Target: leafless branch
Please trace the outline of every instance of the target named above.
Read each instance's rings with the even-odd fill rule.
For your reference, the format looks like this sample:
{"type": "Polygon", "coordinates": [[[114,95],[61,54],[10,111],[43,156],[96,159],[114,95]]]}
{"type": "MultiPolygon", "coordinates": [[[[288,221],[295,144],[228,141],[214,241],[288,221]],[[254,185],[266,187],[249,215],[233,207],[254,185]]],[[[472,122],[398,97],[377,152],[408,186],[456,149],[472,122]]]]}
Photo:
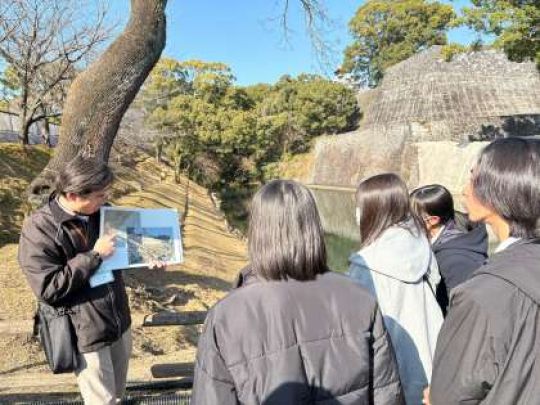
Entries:
{"type": "Polygon", "coordinates": [[[9,68],[15,83],[11,83],[18,93],[18,103],[23,125],[39,120],[38,110],[51,111],[55,114],[59,114],[66,94],[67,83],[73,79],[77,70],[109,37],[113,27],[108,27],[105,21],[107,9],[105,0],[0,0],[0,58],[6,62],[4,69],[9,68]]]}
{"type": "Polygon", "coordinates": [[[51,118],[57,118],[62,116],[62,113],[51,113],[47,114],[43,114],[36,116],[34,116],[30,122],[31,124],[39,121],[44,119],[51,118]]]}
{"type": "Polygon", "coordinates": [[[13,112],[9,110],[1,109],[0,107],[0,113],[6,114],[14,116],[18,116],[18,114],[13,112]]]}
{"type": "MultiPolygon", "coordinates": [[[[305,28],[308,36],[309,36],[314,53],[320,68],[327,73],[334,71],[336,50],[333,44],[328,38],[329,31],[333,28],[334,23],[328,14],[323,1],[319,0],[299,0],[305,19],[305,28]]],[[[280,17],[280,24],[285,42],[288,43],[292,32],[289,23],[289,10],[291,5],[289,0],[283,0],[282,9],[280,17]]]]}

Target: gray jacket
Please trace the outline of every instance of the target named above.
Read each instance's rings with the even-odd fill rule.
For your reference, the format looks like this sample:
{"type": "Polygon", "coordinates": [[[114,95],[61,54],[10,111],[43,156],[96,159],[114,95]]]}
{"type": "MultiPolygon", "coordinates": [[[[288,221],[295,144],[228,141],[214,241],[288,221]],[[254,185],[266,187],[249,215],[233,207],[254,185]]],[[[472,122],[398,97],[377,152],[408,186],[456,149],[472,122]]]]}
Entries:
{"type": "Polygon", "coordinates": [[[367,288],[378,302],[395,351],[407,405],[416,405],[421,403],[423,390],[429,383],[432,370],[432,363],[438,334],[443,322],[443,316],[433,291],[439,282],[440,277],[436,261],[426,237],[423,233],[413,231],[403,226],[392,226],[383,232],[378,239],[351,256],[349,274],[354,280],[367,288]]]}
{"type": "Polygon", "coordinates": [[[504,250],[493,255],[484,266],[477,269],[469,280],[452,290],[449,313],[441,330],[437,344],[432,378],[431,397],[433,405],[474,404],[505,405],[527,405],[540,404],[540,245],[538,241],[518,241],[504,250]]]}
{"type": "Polygon", "coordinates": [[[195,372],[192,405],[264,404],[268,405],[329,404],[403,404],[402,393],[394,354],[376,302],[364,288],[353,283],[344,276],[329,271],[312,281],[260,281],[251,277],[246,285],[232,292],[209,312],[199,344],[195,372]]]}

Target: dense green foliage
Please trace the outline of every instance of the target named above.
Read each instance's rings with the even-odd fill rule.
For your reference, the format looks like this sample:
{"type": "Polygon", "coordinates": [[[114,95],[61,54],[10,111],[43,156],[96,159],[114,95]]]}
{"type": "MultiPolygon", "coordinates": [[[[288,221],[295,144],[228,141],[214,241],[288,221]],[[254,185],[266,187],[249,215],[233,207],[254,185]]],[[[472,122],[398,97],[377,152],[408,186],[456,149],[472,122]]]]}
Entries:
{"type": "Polygon", "coordinates": [[[223,64],[194,61],[181,62],[171,59],[163,58],[154,69],[143,88],[139,99],[148,111],[150,123],[165,135],[156,141],[156,147],[174,161],[179,173],[183,172],[207,186],[216,189],[233,184],[243,185],[264,180],[265,166],[285,156],[307,150],[313,137],[324,134],[334,134],[353,129],[358,119],[358,109],[354,92],[345,86],[314,75],[301,75],[296,78],[284,76],[274,85],[258,85],[246,87],[234,86],[234,77],[229,67],[223,64]]]}
{"type": "Polygon", "coordinates": [[[375,86],[381,79],[386,69],[395,64],[408,58],[416,53],[433,45],[444,45],[447,40],[446,33],[455,16],[453,6],[424,0],[368,0],[359,8],[349,24],[350,31],[354,38],[353,43],[346,48],[343,63],[339,70],[340,74],[350,74],[354,80],[362,85],[375,86]]]}
{"type": "Polygon", "coordinates": [[[463,9],[463,16],[458,20],[458,24],[463,24],[481,33],[495,36],[494,46],[503,49],[510,60],[517,61],[534,60],[540,68],[540,0],[471,0],[472,5],[463,9]]]}

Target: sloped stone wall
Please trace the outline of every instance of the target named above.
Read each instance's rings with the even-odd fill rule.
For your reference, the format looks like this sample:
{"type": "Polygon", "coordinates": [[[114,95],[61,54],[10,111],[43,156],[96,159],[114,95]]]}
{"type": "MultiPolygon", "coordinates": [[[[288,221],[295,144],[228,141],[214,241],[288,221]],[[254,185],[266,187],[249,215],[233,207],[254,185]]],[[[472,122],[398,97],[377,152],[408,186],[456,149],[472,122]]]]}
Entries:
{"type": "Polygon", "coordinates": [[[409,184],[419,183],[419,169],[414,144],[421,142],[446,141],[461,143],[471,141],[485,141],[504,136],[523,136],[540,135],[540,74],[533,63],[516,63],[508,61],[503,53],[491,50],[459,55],[451,62],[444,62],[440,56],[440,47],[433,47],[391,68],[377,89],[359,95],[359,100],[369,100],[361,127],[356,131],[346,134],[321,138],[314,148],[315,162],[310,181],[315,184],[346,186],[355,186],[360,179],[377,173],[391,171],[401,174],[409,184]]]}
{"type": "MultiPolygon", "coordinates": [[[[462,194],[470,173],[482,148],[486,146],[489,142],[480,142],[460,143],[448,141],[433,141],[429,142],[421,142],[408,145],[401,170],[402,177],[405,179],[410,190],[420,186],[431,184],[441,184],[448,188],[453,195],[456,208],[461,211],[466,211],[463,202],[462,194]]],[[[348,184],[349,189],[344,189],[328,187],[310,186],[315,197],[325,231],[334,234],[356,240],[358,239],[358,231],[354,216],[354,192],[359,180],[348,184]]],[[[333,174],[338,178],[339,174],[337,170],[351,169],[346,166],[347,159],[353,156],[345,150],[338,149],[344,145],[339,142],[332,152],[336,154],[341,154],[343,166],[338,166],[333,174]]],[[[369,175],[377,173],[376,166],[365,171],[369,175]]],[[[348,170],[352,175],[358,177],[358,172],[353,174],[354,170],[348,170]]],[[[394,171],[399,172],[397,164],[394,171]]],[[[386,171],[388,166],[378,172],[386,171]]]]}
{"type": "Polygon", "coordinates": [[[361,134],[354,132],[324,138],[317,142],[314,149],[315,159],[310,183],[318,184],[355,187],[362,178],[383,171],[394,171],[399,172],[403,142],[406,136],[401,127],[396,127],[395,132],[388,128],[381,132],[365,133],[361,134]]]}
{"type": "MultiPolygon", "coordinates": [[[[443,61],[440,56],[440,47],[434,47],[391,68],[378,88],[360,93],[358,97],[364,115],[360,129],[350,133],[320,138],[313,149],[314,165],[308,182],[314,186],[348,187],[353,191],[361,179],[382,172],[395,172],[401,175],[410,188],[439,182],[449,188],[454,195],[458,209],[462,209],[461,193],[474,160],[486,141],[505,136],[527,136],[540,135],[540,75],[533,63],[516,63],[508,61],[503,54],[492,50],[459,55],[450,62],[443,61]]],[[[325,228],[329,232],[354,237],[354,205],[349,205],[351,191],[323,191],[314,188],[325,228]]]]}
{"type": "Polygon", "coordinates": [[[366,112],[364,126],[402,122],[445,122],[451,131],[444,133],[440,132],[430,140],[448,140],[449,136],[455,140],[460,140],[468,134],[452,123],[466,123],[482,118],[531,115],[540,115],[540,81],[537,69],[533,63],[514,63],[507,60],[504,54],[491,50],[458,55],[451,62],[446,62],[440,58],[440,47],[434,47],[413,57],[389,69],[379,88],[376,99],[371,103],[366,112]]]}
{"type": "Polygon", "coordinates": [[[462,196],[463,190],[469,178],[471,169],[474,165],[480,152],[489,142],[473,142],[466,144],[461,144],[446,141],[444,142],[422,142],[415,145],[417,149],[419,178],[417,184],[412,185],[415,187],[431,184],[443,184],[453,195],[457,209],[464,210],[462,196]]]}

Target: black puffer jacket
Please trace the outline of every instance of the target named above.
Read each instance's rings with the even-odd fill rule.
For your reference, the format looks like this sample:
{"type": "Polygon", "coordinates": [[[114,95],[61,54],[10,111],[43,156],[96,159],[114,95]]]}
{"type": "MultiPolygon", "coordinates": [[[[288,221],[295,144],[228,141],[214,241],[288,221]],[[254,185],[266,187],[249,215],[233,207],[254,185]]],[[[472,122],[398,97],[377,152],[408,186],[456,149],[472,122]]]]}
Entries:
{"type": "Polygon", "coordinates": [[[376,302],[366,290],[343,275],[330,272],[320,275],[314,281],[259,281],[254,275],[243,271],[243,287],[233,291],[209,312],[199,343],[192,400],[193,405],[263,404],[269,405],[340,404],[378,404],[391,405],[404,403],[394,353],[376,302]]]}
{"type": "Polygon", "coordinates": [[[120,270],[116,272],[114,282],[93,288],[90,287],[88,280],[98,267],[101,261],[91,250],[99,235],[99,212],[90,216],[87,224],[80,219],[65,212],[58,204],[53,195],[46,204],[34,212],[24,223],[20,239],[18,256],[20,265],[36,297],[50,305],[71,307],[74,313],[72,319],[77,335],[79,352],[95,351],[114,342],[130,327],[131,321],[127,295],[120,270]]]}
{"type": "Polygon", "coordinates": [[[469,223],[469,227],[465,229],[461,226],[458,226],[454,221],[450,221],[445,227],[442,233],[439,237],[433,244],[432,248],[437,261],[442,279],[440,284],[438,285],[436,294],[438,302],[445,315],[446,313],[449,301],[449,296],[452,289],[466,280],[472,275],[473,271],[483,265],[487,258],[488,244],[488,235],[484,224],[477,224],[469,223]]]}
{"type": "Polygon", "coordinates": [[[501,252],[493,255],[485,265],[475,271],[470,279],[458,286],[452,291],[449,312],[439,335],[435,354],[432,378],[431,397],[433,405],[483,404],[488,405],[527,405],[540,404],[540,241],[517,241],[501,252]]]}

